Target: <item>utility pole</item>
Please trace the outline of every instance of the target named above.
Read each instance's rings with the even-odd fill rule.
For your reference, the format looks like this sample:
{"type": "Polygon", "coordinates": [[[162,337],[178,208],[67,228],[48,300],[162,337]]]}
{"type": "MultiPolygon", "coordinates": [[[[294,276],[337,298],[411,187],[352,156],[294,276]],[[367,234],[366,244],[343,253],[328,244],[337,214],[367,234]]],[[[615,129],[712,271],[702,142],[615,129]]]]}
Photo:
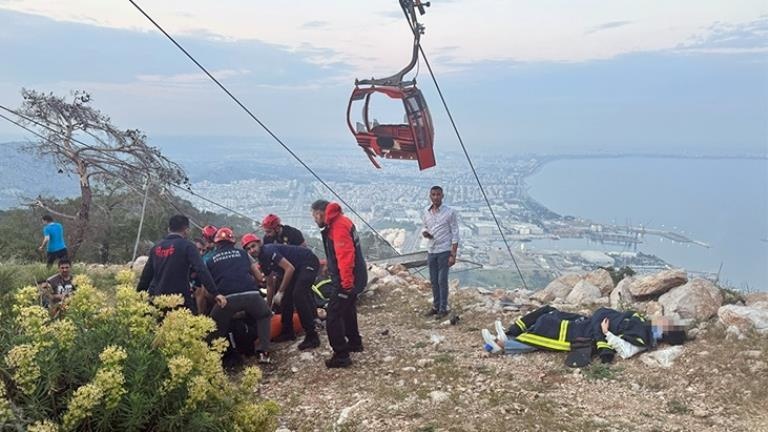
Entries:
{"type": "Polygon", "coordinates": [[[149,189],[149,184],[150,178],[148,174],[145,183],[145,191],[143,200],[142,209],[139,226],[138,225],[137,235],[134,247],[132,258],[132,262],[135,261],[136,257],[141,234],[143,226],[143,222],[145,217],[145,212],[149,189]]]}

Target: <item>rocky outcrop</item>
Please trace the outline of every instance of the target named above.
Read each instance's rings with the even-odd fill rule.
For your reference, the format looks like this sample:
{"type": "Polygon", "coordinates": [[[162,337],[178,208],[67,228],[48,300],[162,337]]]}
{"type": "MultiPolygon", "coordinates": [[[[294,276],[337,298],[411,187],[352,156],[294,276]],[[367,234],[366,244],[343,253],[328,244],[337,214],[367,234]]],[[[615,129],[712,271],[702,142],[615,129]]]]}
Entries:
{"type": "Polygon", "coordinates": [[[600,289],[596,286],[583,279],[576,284],[568,295],[565,300],[568,303],[578,305],[587,304],[591,304],[598,300],[602,296],[600,289]]]}
{"type": "Polygon", "coordinates": [[[751,293],[744,296],[746,306],[753,306],[758,303],[764,303],[768,305],[768,292],[760,292],[758,293],[751,293]]]}
{"type": "Polygon", "coordinates": [[[571,273],[560,276],[548,284],[545,288],[534,293],[530,298],[541,303],[549,303],[557,301],[563,301],[570,293],[574,286],[584,278],[584,276],[576,273],[571,273]]]}
{"type": "Polygon", "coordinates": [[[611,308],[618,309],[626,308],[633,304],[634,300],[629,290],[631,284],[635,283],[635,277],[628,277],[623,279],[622,279],[612,291],[609,296],[611,308]]]}
{"type": "Polygon", "coordinates": [[[604,269],[598,269],[589,273],[584,277],[584,281],[585,281],[597,287],[600,291],[602,296],[607,296],[613,291],[614,287],[613,279],[608,271],[604,269]]]}
{"type": "MultiPolygon", "coordinates": [[[[751,330],[754,330],[761,334],[768,334],[768,303],[763,307],[732,305],[726,305],[719,308],[717,312],[718,317],[723,324],[728,328],[735,327],[741,332],[745,333],[751,330]]],[[[764,303],[757,303],[757,306],[762,306],[764,303]]]]}
{"type": "Polygon", "coordinates": [[[706,320],[716,315],[723,301],[723,296],[717,287],[711,282],[704,279],[696,278],[683,285],[676,287],[659,297],[658,301],[661,305],[665,314],[668,315],[674,314],[683,319],[706,320]]]}
{"type": "Polygon", "coordinates": [[[633,297],[638,299],[655,297],[663,294],[674,288],[682,285],[688,282],[688,278],[686,272],[681,269],[666,270],[652,275],[634,279],[632,284],[629,285],[629,291],[633,297]]]}

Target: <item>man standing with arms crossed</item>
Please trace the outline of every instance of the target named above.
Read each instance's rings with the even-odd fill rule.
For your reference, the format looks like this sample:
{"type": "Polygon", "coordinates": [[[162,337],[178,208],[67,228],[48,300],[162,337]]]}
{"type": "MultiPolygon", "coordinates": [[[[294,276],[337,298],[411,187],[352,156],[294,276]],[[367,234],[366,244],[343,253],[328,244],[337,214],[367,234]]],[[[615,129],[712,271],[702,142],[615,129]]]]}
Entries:
{"type": "Polygon", "coordinates": [[[457,213],[452,209],[443,204],[443,189],[439,186],[433,186],[430,190],[431,205],[425,209],[422,218],[424,225],[422,235],[429,240],[428,245],[428,263],[433,295],[433,304],[431,309],[427,312],[425,316],[434,316],[439,319],[443,318],[448,315],[448,278],[449,268],[455,264],[458,248],[459,238],[457,213]]]}
{"type": "Polygon", "coordinates": [[[357,296],[367,285],[367,270],[356,229],[351,220],[342,214],[340,205],[323,200],[317,200],[311,206],[313,218],[321,230],[327,262],[328,271],[333,287],[333,293],[328,303],[326,327],[329,341],[334,353],[325,363],[328,368],[345,368],[351,365],[350,352],[363,352],[363,346],[358,327],[356,305],[357,296]]]}

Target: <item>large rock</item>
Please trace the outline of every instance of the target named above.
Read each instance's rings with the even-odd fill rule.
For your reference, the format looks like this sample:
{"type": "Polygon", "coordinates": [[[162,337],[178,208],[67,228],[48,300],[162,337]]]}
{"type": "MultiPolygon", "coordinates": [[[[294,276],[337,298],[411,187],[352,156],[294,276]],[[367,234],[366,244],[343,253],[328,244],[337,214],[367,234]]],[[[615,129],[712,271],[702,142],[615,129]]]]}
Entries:
{"type": "Polygon", "coordinates": [[[672,366],[675,360],[685,351],[683,346],[677,345],[679,346],[672,346],[654,351],[650,353],[643,353],[640,358],[642,362],[651,367],[655,367],[668,368],[672,366]]]}
{"type": "Polygon", "coordinates": [[[634,300],[629,290],[630,285],[634,283],[636,279],[633,277],[627,277],[622,279],[612,291],[609,296],[611,308],[618,309],[625,309],[629,308],[634,304],[634,300]]]}
{"type": "MultiPolygon", "coordinates": [[[[752,329],[756,330],[759,334],[768,334],[768,308],[760,308],[751,306],[725,305],[718,309],[717,314],[721,322],[727,327],[733,326],[737,328],[742,332],[746,332],[752,329]]],[[[759,306],[764,303],[758,303],[759,306]]]]}
{"type": "Polygon", "coordinates": [[[718,310],[722,303],[723,297],[719,289],[711,282],[704,279],[696,278],[683,285],[673,289],[659,297],[658,301],[662,306],[665,314],[675,314],[684,319],[692,319],[702,321],[706,320],[717,314],[718,310]]]}
{"type": "Polygon", "coordinates": [[[568,295],[565,300],[568,303],[576,305],[585,304],[591,304],[598,300],[602,295],[600,289],[596,286],[584,280],[582,280],[576,284],[568,295]]]}
{"type": "Polygon", "coordinates": [[[597,269],[587,274],[584,278],[584,280],[599,288],[602,295],[606,296],[610,294],[614,288],[613,280],[610,274],[607,270],[603,269],[597,269]]]}
{"type": "Polygon", "coordinates": [[[137,274],[141,274],[148,260],[148,256],[138,256],[130,265],[131,269],[137,274]]]}
{"type": "Polygon", "coordinates": [[[752,306],[758,303],[764,303],[768,304],[768,292],[758,292],[754,293],[750,293],[745,296],[745,304],[748,306],[752,306]]]}
{"type": "Polygon", "coordinates": [[[376,265],[371,265],[367,272],[368,274],[368,278],[372,281],[376,279],[380,279],[390,275],[390,272],[383,268],[376,265]]]}
{"type": "Polygon", "coordinates": [[[633,297],[638,298],[645,298],[654,297],[666,293],[671,289],[682,285],[688,282],[688,278],[686,272],[681,269],[672,269],[670,270],[665,270],[655,274],[639,278],[629,286],[629,290],[633,297]]]}
{"type": "Polygon", "coordinates": [[[534,293],[531,297],[531,299],[544,303],[549,303],[557,299],[561,300],[566,298],[576,284],[582,280],[582,276],[575,273],[562,275],[551,282],[543,289],[534,293]]]}

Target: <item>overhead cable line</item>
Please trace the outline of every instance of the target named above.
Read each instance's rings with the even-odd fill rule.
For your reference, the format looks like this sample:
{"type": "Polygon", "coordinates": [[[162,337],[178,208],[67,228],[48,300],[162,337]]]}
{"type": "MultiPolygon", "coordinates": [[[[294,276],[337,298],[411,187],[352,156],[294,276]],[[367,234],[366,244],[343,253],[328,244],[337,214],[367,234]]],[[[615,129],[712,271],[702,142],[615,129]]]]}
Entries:
{"type": "MultiPolygon", "coordinates": [[[[17,111],[6,107],[0,103],[0,109],[4,110],[45,129],[55,134],[61,138],[65,138],[89,148],[88,144],[73,137],[64,137],[60,132],[49,126],[17,111]]],[[[191,188],[187,186],[182,186],[171,182],[170,185],[214,205],[250,220],[260,226],[260,222],[252,217],[244,214],[222,204],[216,202],[202,195],[191,190],[191,188]]],[[[42,139],[48,140],[50,142],[47,138],[15,122],[13,122],[42,139]]],[[[92,162],[93,165],[103,168],[99,164],[92,162]]],[[[61,146],[59,143],[53,143],[54,145],[61,146]]],[[[133,187],[131,184],[126,183],[128,186],[133,187]]],[[[110,158],[117,160],[116,158],[112,157],[110,158]]],[[[8,119],[6,120],[13,121],[8,119]]]]}
{"type": "MultiPolygon", "coordinates": [[[[422,57],[448,116],[454,131],[456,135],[483,197],[488,207],[499,232],[518,273],[524,288],[527,290],[528,288],[520,268],[504,233],[504,231],[495,213],[472,160],[465,145],[445,98],[421,43],[419,41],[418,48],[422,57]]],[[[405,9],[403,10],[406,20],[412,32],[416,35],[421,30],[414,27],[405,9]]]]}
{"type": "Polygon", "coordinates": [[[289,147],[248,108],[226,87],[197,60],[158,23],[133,0],[127,0],[191,61],[206,75],[234,102],[254,121],[265,131],[284,149],[318,181],[355,215],[360,219],[363,224],[382,240],[398,255],[400,255],[399,251],[392,245],[374,228],[345,200],[289,147]]]}

